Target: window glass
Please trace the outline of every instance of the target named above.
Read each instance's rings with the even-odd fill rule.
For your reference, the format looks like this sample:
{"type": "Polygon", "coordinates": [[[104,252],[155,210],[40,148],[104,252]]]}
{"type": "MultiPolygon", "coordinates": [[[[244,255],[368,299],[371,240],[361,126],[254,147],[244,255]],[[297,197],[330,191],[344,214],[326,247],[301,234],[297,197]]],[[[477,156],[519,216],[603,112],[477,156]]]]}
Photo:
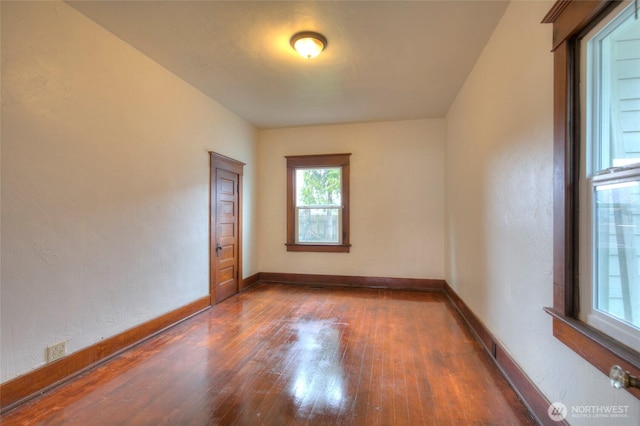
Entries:
{"type": "Polygon", "coordinates": [[[640,180],[637,179],[621,183],[599,185],[595,187],[595,234],[596,264],[594,306],[597,310],[636,328],[640,328],[640,263],[638,257],[640,253],[640,180]]]}
{"type": "Polygon", "coordinates": [[[329,154],[286,156],[287,162],[287,251],[304,252],[323,252],[350,253],[349,222],[350,215],[349,200],[350,153],[341,154],[329,154]]]}
{"type": "Polygon", "coordinates": [[[640,162],[640,20],[636,19],[630,7],[590,40],[588,51],[591,57],[591,81],[594,89],[593,96],[593,107],[597,118],[594,122],[594,137],[599,161],[596,164],[596,171],[626,166],[640,162]]]}
{"type": "Polygon", "coordinates": [[[631,5],[607,21],[601,23],[583,39],[582,48],[586,53],[583,68],[583,95],[584,145],[586,154],[583,158],[585,171],[581,183],[582,190],[581,209],[585,212],[582,218],[581,233],[582,244],[586,244],[582,251],[580,287],[581,299],[580,318],[623,343],[640,351],[640,125],[640,20],[636,19],[631,5]]]}
{"type": "Polygon", "coordinates": [[[341,167],[334,168],[320,168],[296,169],[296,209],[297,233],[296,237],[297,243],[341,243],[341,232],[340,228],[341,218],[341,167]]]}

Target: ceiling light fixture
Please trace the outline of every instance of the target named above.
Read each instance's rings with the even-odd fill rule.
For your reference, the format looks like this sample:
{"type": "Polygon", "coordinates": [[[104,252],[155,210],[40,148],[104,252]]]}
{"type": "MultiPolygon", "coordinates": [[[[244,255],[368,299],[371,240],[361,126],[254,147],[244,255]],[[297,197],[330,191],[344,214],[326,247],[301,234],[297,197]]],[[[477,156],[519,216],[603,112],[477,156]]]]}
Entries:
{"type": "Polygon", "coordinates": [[[291,38],[290,41],[291,46],[302,56],[308,59],[318,56],[327,46],[327,39],[321,34],[314,32],[305,31],[294,34],[291,38]]]}

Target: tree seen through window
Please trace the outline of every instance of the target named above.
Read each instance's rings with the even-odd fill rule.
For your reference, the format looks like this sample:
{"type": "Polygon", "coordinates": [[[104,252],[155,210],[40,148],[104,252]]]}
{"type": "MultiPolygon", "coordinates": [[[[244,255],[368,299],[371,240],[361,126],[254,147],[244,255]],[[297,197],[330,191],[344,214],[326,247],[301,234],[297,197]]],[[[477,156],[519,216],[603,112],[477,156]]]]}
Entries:
{"type": "Polygon", "coordinates": [[[298,225],[297,239],[299,243],[340,243],[341,176],[341,168],[320,168],[296,169],[296,185],[297,201],[296,205],[298,225]]]}

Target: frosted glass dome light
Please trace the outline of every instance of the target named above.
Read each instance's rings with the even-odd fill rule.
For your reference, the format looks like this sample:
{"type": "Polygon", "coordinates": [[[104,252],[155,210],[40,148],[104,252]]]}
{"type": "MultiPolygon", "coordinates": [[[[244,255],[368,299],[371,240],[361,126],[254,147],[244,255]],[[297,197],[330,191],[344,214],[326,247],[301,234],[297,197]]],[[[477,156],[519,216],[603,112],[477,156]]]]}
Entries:
{"type": "Polygon", "coordinates": [[[291,46],[302,56],[308,59],[318,56],[327,46],[327,39],[319,33],[311,32],[300,32],[293,35],[290,41],[291,46]]]}

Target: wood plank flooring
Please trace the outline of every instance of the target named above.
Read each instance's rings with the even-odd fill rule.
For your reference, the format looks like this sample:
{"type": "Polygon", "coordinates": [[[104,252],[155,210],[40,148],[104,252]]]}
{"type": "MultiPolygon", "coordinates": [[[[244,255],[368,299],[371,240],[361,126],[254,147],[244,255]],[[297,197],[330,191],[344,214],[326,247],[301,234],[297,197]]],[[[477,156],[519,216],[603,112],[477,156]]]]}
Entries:
{"type": "Polygon", "coordinates": [[[278,284],[262,284],[233,297],[153,338],[46,394],[3,415],[0,422],[4,425],[427,425],[523,425],[536,424],[442,293],[370,289],[316,288],[278,284]]]}

